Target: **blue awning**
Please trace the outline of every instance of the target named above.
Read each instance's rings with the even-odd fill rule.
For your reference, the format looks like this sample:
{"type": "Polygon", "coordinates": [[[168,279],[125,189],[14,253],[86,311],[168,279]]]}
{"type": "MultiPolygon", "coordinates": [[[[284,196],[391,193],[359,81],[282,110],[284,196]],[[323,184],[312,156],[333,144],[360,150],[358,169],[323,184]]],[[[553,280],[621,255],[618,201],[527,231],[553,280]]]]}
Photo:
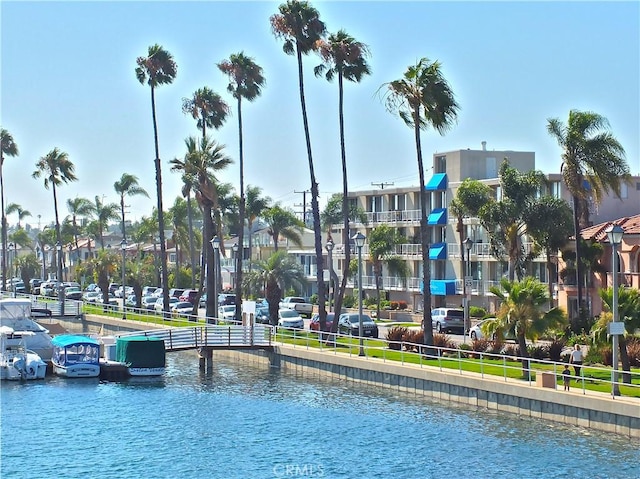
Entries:
{"type": "Polygon", "coordinates": [[[456,280],[431,280],[430,288],[432,293],[430,294],[438,296],[455,295],[456,293],[456,280]]]}
{"type": "Polygon", "coordinates": [[[447,247],[446,243],[435,243],[430,246],[429,251],[429,260],[447,260],[447,247]]]}
{"type": "Polygon", "coordinates": [[[433,210],[428,217],[428,225],[447,225],[447,208],[438,208],[433,210]]]}
{"type": "Polygon", "coordinates": [[[425,187],[426,191],[438,191],[447,189],[447,177],[446,173],[438,173],[433,175],[425,187]]]}

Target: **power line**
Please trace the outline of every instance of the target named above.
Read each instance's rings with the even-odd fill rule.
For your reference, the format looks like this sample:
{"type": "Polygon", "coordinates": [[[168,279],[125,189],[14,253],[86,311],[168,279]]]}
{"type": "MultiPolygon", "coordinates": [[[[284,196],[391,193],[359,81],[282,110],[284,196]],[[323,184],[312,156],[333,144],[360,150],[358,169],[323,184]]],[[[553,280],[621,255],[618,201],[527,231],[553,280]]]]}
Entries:
{"type": "Polygon", "coordinates": [[[386,182],[376,183],[372,182],[371,185],[373,186],[377,186],[381,189],[384,189],[386,185],[387,186],[392,186],[395,184],[392,182],[386,182]]]}

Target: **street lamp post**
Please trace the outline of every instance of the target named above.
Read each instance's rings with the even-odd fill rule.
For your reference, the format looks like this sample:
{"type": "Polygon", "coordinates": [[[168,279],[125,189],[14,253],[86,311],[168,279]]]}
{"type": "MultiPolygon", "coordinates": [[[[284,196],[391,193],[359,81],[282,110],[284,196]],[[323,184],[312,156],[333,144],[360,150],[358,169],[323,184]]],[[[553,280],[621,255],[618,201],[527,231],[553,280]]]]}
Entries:
{"type": "Polygon", "coordinates": [[[213,274],[214,284],[214,291],[209,293],[213,293],[213,306],[214,314],[217,319],[218,315],[218,289],[219,287],[218,282],[217,271],[219,263],[219,259],[220,239],[216,234],[210,241],[214,252],[214,260],[213,271],[208,271],[208,274],[213,274]]]}
{"type": "Polygon", "coordinates": [[[12,295],[15,299],[16,295],[16,284],[14,271],[13,267],[14,261],[16,254],[16,246],[12,241],[8,245],[7,253],[10,259],[9,270],[11,278],[10,279],[10,283],[12,287],[12,295]],[[10,253],[13,248],[13,254],[10,253]]]}
{"type": "Polygon", "coordinates": [[[334,242],[330,239],[328,239],[325,247],[327,251],[328,255],[329,279],[329,283],[328,281],[329,286],[328,290],[329,294],[329,305],[328,312],[331,312],[332,304],[334,299],[335,293],[335,284],[333,285],[333,289],[331,288],[332,284],[333,270],[332,255],[332,251],[334,247],[334,242]]]}
{"type": "Polygon", "coordinates": [[[235,292],[236,286],[236,282],[239,270],[238,269],[239,262],[238,261],[238,255],[239,247],[237,243],[233,243],[232,248],[235,268],[234,269],[234,278],[233,285],[232,285],[235,292]]]}
{"type": "Polygon", "coordinates": [[[471,290],[472,286],[470,254],[473,245],[473,241],[468,237],[463,241],[466,251],[466,269],[464,281],[464,286],[463,290],[464,294],[464,337],[463,341],[466,343],[467,332],[470,327],[470,308],[471,290]]]}
{"type": "Polygon", "coordinates": [[[56,247],[57,271],[58,295],[58,299],[60,306],[60,315],[64,316],[65,303],[64,290],[62,284],[62,247],[61,243],[57,240],[55,247],[56,247]]]}
{"type": "Polygon", "coordinates": [[[620,395],[618,381],[618,363],[619,335],[624,333],[624,323],[619,323],[618,292],[618,265],[617,248],[621,243],[624,232],[623,228],[616,224],[609,227],[606,231],[608,239],[612,247],[613,279],[613,302],[612,306],[613,318],[612,322],[608,325],[609,333],[612,337],[612,396],[620,395]]]}
{"type": "Polygon", "coordinates": [[[363,313],[362,290],[362,248],[364,245],[366,238],[362,233],[358,232],[352,237],[358,250],[358,292],[359,318],[359,356],[365,356],[363,341],[363,324],[362,317],[363,313]]]}
{"type": "Polygon", "coordinates": [[[125,270],[126,266],[125,259],[125,254],[127,246],[127,241],[124,236],[120,244],[121,245],[122,259],[122,302],[123,300],[122,307],[123,314],[122,318],[126,320],[126,298],[125,275],[125,270]]]}

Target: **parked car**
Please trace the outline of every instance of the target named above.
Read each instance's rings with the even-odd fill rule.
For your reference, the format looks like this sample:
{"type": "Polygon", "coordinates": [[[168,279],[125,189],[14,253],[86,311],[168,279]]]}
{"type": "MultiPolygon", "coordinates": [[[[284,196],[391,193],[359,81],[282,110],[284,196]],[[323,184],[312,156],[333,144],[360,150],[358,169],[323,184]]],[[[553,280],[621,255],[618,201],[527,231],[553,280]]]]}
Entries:
{"type": "Polygon", "coordinates": [[[227,305],[231,305],[236,303],[236,295],[234,294],[219,294],[218,299],[218,306],[227,305]]]}
{"type": "Polygon", "coordinates": [[[198,290],[192,289],[186,289],[178,299],[182,302],[189,302],[193,305],[198,294],[198,290]]]}
{"type": "Polygon", "coordinates": [[[360,321],[362,321],[363,337],[369,337],[378,338],[379,334],[378,326],[376,324],[370,316],[363,314],[361,318],[358,313],[342,313],[338,320],[338,332],[342,334],[349,334],[353,336],[360,336],[360,321]]]}
{"type": "MultiPolygon", "coordinates": [[[[315,331],[320,331],[320,317],[318,313],[314,313],[309,324],[309,329],[315,331]]],[[[326,323],[324,331],[327,332],[331,330],[335,316],[335,313],[327,313],[326,318],[326,323]]]]}
{"type": "Polygon", "coordinates": [[[169,291],[169,297],[173,297],[178,298],[182,295],[185,290],[183,289],[175,288],[171,288],[169,291]]]}
{"type": "Polygon", "coordinates": [[[235,305],[223,305],[218,308],[218,319],[226,322],[235,321],[236,309],[235,305]]]}
{"type": "Polygon", "coordinates": [[[128,294],[126,298],[124,303],[126,307],[136,308],[136,298],[135,294],[128,294]]]}
{"type": "Polygon", "coordinates": [[[436,332],[441,333],[456,331],[460,331],[462,335],[465,334],[464,329],[464,310],[457,308],[438,308],[432,310],[432,327],[436,332]]]}
{"type": "Polygon", "coordinates": [[[256,323],[265,324],[270,324],[270,319],[269,308],[264,306],[257,306],[256,308],[255,317],[255,321],[256,323]]]}
{"type": "Polygon", "coordinates": [[[110,283],[109,288],[109,292],[115,295],[116,290],[121,287],[121,285],[116,283],[110,283]]]}
{"type": "Polygon", "coordinates": [[[97,302],[99,297],[102,295],[101,291],[88,291],[83,294],[82,299],[86,302],[93,302],[93,303],[97,302]]]}
{"type": "Polygon", "coordinates": [[[287,328],[300,329],[304,329],[304,320],[297,311],[287,308],[283,308],[278,311],[279,320],[278,318],[278,326],[287,328]]]}
{"type": "Polygon", "coordinates": [[[173,316],[178,317],[188,317],[192,315],[193,308],[193,304],[189,302],[185,301],[179,301],[171,306],[171,311],[173,316]]]}
{"type": "MultiPolygon", "coordinates": [[[[482,330],[483,324],[489,320],[493,320],[496,318],[485,318],[469,329],[469,336],[471,340],[481,339],[485,337],[485,335],[482,330]]],[[[508,332],[504,335],[503,340],[511,341],[515,341],[517,339],[515,334],[508,332]]],[[[496,339],[497,335],[494,333],[492,336],[492,340],[496,339]]]]}
{"type": "MultiPolygon", "coordinates": [[[[109,293],[108,300],[108,305],[111,306],[117,306],[119,305],[118,301],[113,294],[109,293]]],[[[104,299],[102,294],[100,294],[96,302],[96,303],[105,305],[104,304],[104,299]]]]}
{"type": "Polygon", "coordinates": [[[146,296],[141,299],[141,307],[147,309],[154,309],[155,304],[158,298],[157,298],[153,296],[146,296]]]}
{"type": "Polygon", "coordinates": [[[151,286],[144,286],[142,290],[142,297],[149,296],[153,294],[159,288],[151,286]]]}
{"type": "Polygon", "coordinates": [[[83,294],[80,288],[71,286],[69,287],[64,289],[66,299],[77,300],[82,300],[83,294]]]}
{"type": "Polygon", "coordinates": [[[202,294],[199,301],[199,307],[202,308],[206,308],[207,294],[206,292],[202,294]]]}
{"type": "MultiPolygon", "coordinates": [[[[154,305],[154,310],[157,312],[162,312],[164,307],[163,302],[163,298],[161,297],[156,299],[156,301],[154,305]]],[[[171,309],[172,305],[173,305],[179,302],[179,299],[175,297],[169,297],[169,309],[171,309]]]]}
{"type": "Polygon", "coordinates": [[[29,280],[30,290],[31,294],[35,294],[36,295],[40,294],[40,285],[42,284],[43,280],[38,278],[33,278],[29,280]]]}

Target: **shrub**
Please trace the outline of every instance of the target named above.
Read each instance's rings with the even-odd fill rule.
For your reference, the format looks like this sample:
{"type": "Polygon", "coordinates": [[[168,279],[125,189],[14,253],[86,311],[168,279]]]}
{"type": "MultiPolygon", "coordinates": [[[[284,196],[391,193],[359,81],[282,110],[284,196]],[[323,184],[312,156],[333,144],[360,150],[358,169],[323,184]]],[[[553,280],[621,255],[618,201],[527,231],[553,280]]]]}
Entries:
{"type": "Polygon", "coordinates": [[[460,354],[462,358],[466,358],[470,357],[470,354],[466,351],[471,351],[472,349],[471,345],[467,343],[463,343],[463,344],[458,345],[458,349],[465,352],[461,352],[460,354]]]}
{"type": "Polygon", "coordinates": [[[498,340],[489,341],[489,342],[485,351],[488,353],[493,354],[501,354],[504,347],[504,343],[501,341],[497,339],[498,340]]]}
{"type": "Polygon", "coordinates": [[[484,308],[475,306],[470,306],[469,309],[469,313],[470,317],[482,318],[486,316],[487,314],[486,310],[484,308]]]}
{"type": "Polygon", "coordinates": [[[435,333],[433,337],[434,339],[434,346],[438,347],[443,348],[455,349],[456,347],[455,343],[445,334],[439,333],[435,333]]]}
{"type": "Polygon", "coordinates": [[[406,310],[408,307],[408,305],[406,301],[399,301],[398,304],[398,309],[401,310],[406,310]]]}
{"type": "Polygon", "coordinates": [[[505,347],[503,351],[503,354],[507,356],[516,357],[520,356],[519,351],[519,347],[516,345],[512,345],[510,344],[505,347]]]}
{"type": "Polygon", "coordinates": [[[400,350],[403,342],[409,330],[409,329],[405,327],[396,326],[391,328],[387,331],[386,338],[389,343],[389,348],[395,350],[400,350]]]}
{"type": "Polygon", "coordinates": [[[343,299],[343,307],[348,308],[353,308],[356,302],[355,296],[351,295],[345,295],[343,299]]]}
{"type": "Polygon", "coordinates": [[[318,296],[317,294],[313,294],[310,298],[310,303],[316,305],[314,304],[318,304],[318,296]]]}
{"type": "Polygon", "coordinates": [[[631,368],[632,367],[640,367],[640,338],[632,337],[627,340],[627,350],[631,368]]]}
{"type": "MultiPolygon", "coordinates": [[[[390,301],[386,300],[381,300],[380,305],[381,309],[389,309],[390,307],[390,301]]],[[[373,305],[377,307],[377,303],[373,303],[375,304],[373,305]]]]}
{"type": "Polygon", "coordinates": [[[398,302],[396,301],[391,301],[389,306],[391,310],[397,310],[398,308],[398,302]]]}
{"type": "Polygon", "coordinates": [[[566,343],[564,340],[560,339],[561,340],[555,339],[550,344],[548,347],[548,351],[550,360],[557,362],[561,361],[561,355],[566,343]]]}
{"type": "Polygon", "coordinates": [[[481,338],[473,340],[472,339],[471,348],[473,351],[482,352],[486,352],[489,347],[490,342],[491,341],[486,338],[481,338]]]}
{"type": "Polygon", "coordinates": [[[414,330],[408,329],[408,330],[404,337],[404,341],[408,343],[419,344],[423,344],[424,342],[424,336],[422,330],[414,330]]]}
{"type": "Polygon", "coordinates": [[[547,348],[546,346],[538,346],[532,345],[527,348],[529,356],[534,359],[542,360],[546,358],[548,353],[547,348]]]}

